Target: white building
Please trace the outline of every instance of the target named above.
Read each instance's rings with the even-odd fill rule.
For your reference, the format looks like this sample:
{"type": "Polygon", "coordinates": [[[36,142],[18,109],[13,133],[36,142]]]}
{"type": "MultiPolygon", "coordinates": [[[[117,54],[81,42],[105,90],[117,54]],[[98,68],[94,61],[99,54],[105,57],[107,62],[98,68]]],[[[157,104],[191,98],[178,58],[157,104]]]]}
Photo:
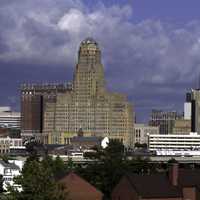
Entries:
{"type": "Polygon", "coordinates": [[[20,128],[20,125],[21,117],[19,112],[15,112],[11,111],[11,108],[9,107],[0,107],[0,127],[13,128],[20,128]]]}
{"type": "Polygon", "coordinates": [[[135,124],[134,127],[134,145],[135,143],[146,144],[144,143],[148,144],[148,133],[151,134],[159,134],[159,127],[157,126],[151,126],[144,124],[135,124]]]}
{"type": "Polygon", "coordinates": [[[191,120],[192,110],[191,109],[192,107],[191,102],[185,102],[184,105],[184,119],[187,120],[191,120]]]}
{"type": "Polygon", "coordinates": [[[186,155],[185,152],[189,155],[200,155],[200,135],[199,135],[196,133],[190,133],[186,135],[174,134],[164,135],[158,134],[160,135],[153,135],[149,134],[148,144],[149,150],[155,151],[159,154],[168,155],[186,155]]]}
{"type": "Polygon", "coordinates": [[[14,185],[14,180],[13,182],[14,177],[19,176],[20,174],[20,167],[18,166],[14,163],[9,163],[9,162],[7,163],[2,160],[0,160],[0,173],[3,177],[4,182],[3,183],[3,189],[6,190],[8,186],[9,185],[14,186],[12,185],[17,186],[15,187],[19,189],[21,188],[17,185],[14,185]]]}

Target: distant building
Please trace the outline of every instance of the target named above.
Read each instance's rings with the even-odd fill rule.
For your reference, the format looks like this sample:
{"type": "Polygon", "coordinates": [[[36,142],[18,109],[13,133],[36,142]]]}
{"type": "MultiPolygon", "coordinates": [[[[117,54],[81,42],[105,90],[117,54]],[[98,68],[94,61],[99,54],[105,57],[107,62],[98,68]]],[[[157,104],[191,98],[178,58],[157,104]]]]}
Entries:
{"type": "Polygon", "coordinates": [[[40,138],[42,137],[44,122],[44,111],[46,103],[52,103],[56,101],[56,97],[59,92],[60,94],[72,89],[70,84],[24,84],[22,85],[21,86],[21,133],[22,137],[27,139],[28,138],[33,137],[40,138]]]}
{"type": "Polygon", "coordinates": [[[149,150],[156,151],[163,151],[163,153],[167,151],[172,151],[176,152],[187,151],[188,153],[188,155],[196,154],[197,153],[193,150],[196,150],[199,156],[200,152],[199,153],[200,148],[200,135],[199,135],[196,133],[190,133],[186,135],[185,134],[183,135],[178,134],[178,135],[173,134],[163,135],[149,135],[149,142],[148,144],[149,150]]]}
{"type": "Polygon", "coordinates": [[[13,128],[20,129],[20,124],[21,120],[20,113],[18,112],[13,112],[10,107],[0,107],[0,128],[13,128]]]}
{"type": "Polygon", "coordinates": [[[134,126],[134,145],[135,143],[144,144],[148,144],[148,134],[159,134],[159,126],[155,127],[157,126],[151,126],[143,124],[137,124],[137,122],[134,126]]]}
{"type": "Polygon", "coordinates": [[[149,125],[154,126],[159,126],[159,133],[162,134],[170,134],[172,133],[175,121],[176,120],[182,118],[181,114],[180,116],[176,111],[168,111],[156,110],[152,110],[151,116],[150,118],[149,125]]]}
{"type": "Polygon", "coordinates": [[[14,163],[9,163],[9,162],[7,163],[2,160],[0,160],[0,175],[4,176],[3,177],[3,186],[4,190],[7,190],[8,185],[15,186],[19,189],[20,187],[18,185],[14,185],[14,179],[13,181],[14,177],[21,175],[20,174],[20,167],[18,166],[14,163]]]}
{"type": "Polygon", "coordinates": [[[192,132],[198,132],[196,133],[200,134],[200,89],[192,89],[191,92],[186,94],[187,96],[188,102],[188,119],[190,115],[191,114],[191,124],[191,128],[192,132]],[[191,113],[190,112],[189,113],[190,109],[190,104],[191,106],[191,113]]]}
{"type": "Polygon", "coordinates": [[[200,170],[183,169],[179,169],[177,164],[173,164],[170,168],[168,174],[162,173],[148,175],[146,174],[141,175],[135,174],[128,174],[123,177],[118,184],[114,189],[112,193],[112,200],[152,200],[200,200],[200,194],[199,190],[200,184],[200,170]]]}
{"type": "Polygon", "coordinates": [[[62,184],[69,197],[70,200],[102,200],[103,198],[103,194],[88,182],[77,175],[74,173],[72,172],[66,175],[62,175],[59,177],[58,178],[58,182],[62,184]]]}
{"type": "Polygon", "coordinates": [[[191,132],[191,120],[182,119],[179,119],[175,120],[172,132],[172,134],[187,134],[191,132]]]}
{"type": "Polygon", "coordinates": [[[190,93],[186,93],[186,102],[184,104],[184,119],[187,120],[191,120],[192,114],[192,105],[191,100],[192,102],[191,98],[191,94],[190,93]]]}
{"type": "Polygon", "coordinates": [[[22,96],[22,136],[37,135],[43,139],[44,143],[55,144],[62,144],[69,139],[75,136],[78,130],[82,128],[86,136],[107,137],[119,140],[128,146],[132,144],[134,117],[133,108],[130,102],[128,102],[126,95],[110,92],[106,90],[103,66],[101,60],[101,51],[97,42],[90,38],[88,38],[81,42],[78,54],[78,59],[74,74],[73,83],[70,89],[62,87],[61,91],[57,89],[57,86],[44,87],[31,85],[29,86],[22,86],[21,92],[22,96]],[[51,87],[55,88],[53,91],[51,87]]]}
{"type": "Polygon", "coordinates": [[[8,154],[17,152],[21,151],[25,151],[25,145],[24,147],[23,142],[21,138],[13,138],[8,137],[4,138],[0,138],[0,154],[8,154]]]}
{"type": "Polygon", "coordinates": [[[83,137],[77,136],[78,137],[73,137],[71,140],[71,144],[73,147],[74,148],[86,149],[90,149],[95,146],[101,146],[101,144],[102,138],[94,136],[87,137],[83,137]]]}

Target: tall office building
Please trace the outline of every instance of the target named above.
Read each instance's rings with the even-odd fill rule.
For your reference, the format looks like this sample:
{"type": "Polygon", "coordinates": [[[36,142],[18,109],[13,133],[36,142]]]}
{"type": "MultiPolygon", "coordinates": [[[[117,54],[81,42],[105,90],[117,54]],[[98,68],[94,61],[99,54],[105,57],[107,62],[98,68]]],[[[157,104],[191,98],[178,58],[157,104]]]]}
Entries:
{"type": "Polygon", "coordinates": [[[191,109],[191,126],[192,132],[198,132],[196,133],[200,134],[200,89],[192,89],[190,93],[187,93],[187,96],[190,97],[191,109]]]}
{"type": "Polygon", "coordinates": [[[156,110],[152,110],[151,117],[149,123],[149,125],[154,126],[159,126],[159,130],[160,134],[172,134],[174,125],[175,124],[175,120],[183,118],[175,111],[168,111],[156,110]]]}
{"type": "Polygon", "coordinates": [[[43,128],[43,114],[44,116],[43,109],[44,107],[46,102],[55,102],[57,93],[62,93],[68,91],[66,90],[71,90],[71,88],[69,84],[25,84],[21,85],[21,135],[23,138],[27,138],[34,137],[39,138],[42,136],[43,128]]]}
{"type": "Polygon", "coordinates": [[[61,92],[57,92],[52,101],[45,101],[42,105],[42,119],[41,126],[42,134],[45,143],[70,143],[71,138],[76,135],[79,130],[82,129],[85,136],[99,136],[112,138],[121,140],[126,145],[131,145],[133,141],[133,127],[134,119],[132,105],[127,100],[127,96],[117,93],[113,93],[106,91],[103,66],[101,62],[101,52],[98,43],[90,38],[88,38],[81,42],[78,54],[78,61],[75,69],[72,87],[72,89],[61,92]]]}

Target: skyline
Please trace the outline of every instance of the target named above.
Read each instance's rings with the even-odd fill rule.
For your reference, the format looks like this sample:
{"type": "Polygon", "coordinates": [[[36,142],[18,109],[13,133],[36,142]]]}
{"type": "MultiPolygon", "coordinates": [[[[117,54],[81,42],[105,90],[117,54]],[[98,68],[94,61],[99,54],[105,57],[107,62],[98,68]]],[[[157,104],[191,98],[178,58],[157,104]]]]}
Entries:
{"type": "Polygon", "coordinates": [[[77,58],[77,50],[81,41],[87,37],[93,37],[99,44],[102,50],[102,56],[108,88],[112,90],[125,93],[134,104],[136,115],[139,121],[146,121],[149,117],[149,112],[153,109],[163,109],[183,111],[183,103],[185,99],[185,94],[187,90],[198,85],[198,79],[200,59],[199,55],[200,45],[200,32],[199,23],[200,13],[198,13],[198,1],[189,2],[178,0],[172,3],[160,2],[156,0],[152,3],[145,1],[138,0],[134,1],[104,1],[85,1],[61,1],[45,0],[41,3],[40,1],[23,1],[18,2],[12,1],[1,1],[0,6],[0,25],[1,29],[0,40],[0,63],[1,71],[0,76],[1,84],[0,105],[11,105],[14,109],[19,109],[20,100],[19,89],[21,83],[61,82],[72,80],[73,69],[77,58]],[[156,13],[152,11],[156,9],[156,13]]]}

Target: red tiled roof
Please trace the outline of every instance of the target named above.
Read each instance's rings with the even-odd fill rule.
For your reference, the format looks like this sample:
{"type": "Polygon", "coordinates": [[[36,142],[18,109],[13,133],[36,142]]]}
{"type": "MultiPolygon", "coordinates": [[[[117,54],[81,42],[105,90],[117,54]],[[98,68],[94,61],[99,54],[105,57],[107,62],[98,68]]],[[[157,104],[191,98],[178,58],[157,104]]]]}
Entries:
{"type": "Polygon", "coordinates": [[[74,173],[72,172],[62,178],[61,178],[59,182],[63,184],[66,188],[66,189],[69,193],[70,199],[73,200],[101,200],[103,196],[104,195],[93,186],[89,183],[74,173]]]}

